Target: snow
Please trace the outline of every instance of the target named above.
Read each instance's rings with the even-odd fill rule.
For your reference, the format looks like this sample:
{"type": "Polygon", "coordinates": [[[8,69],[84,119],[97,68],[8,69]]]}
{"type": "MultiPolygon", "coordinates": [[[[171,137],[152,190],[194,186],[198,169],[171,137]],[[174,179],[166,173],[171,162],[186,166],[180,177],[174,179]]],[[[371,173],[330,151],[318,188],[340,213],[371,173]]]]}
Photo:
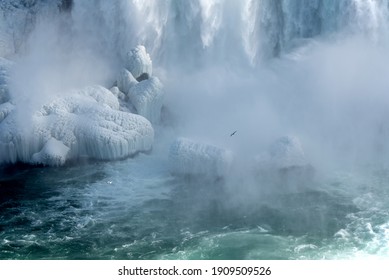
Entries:
{"type": "Polygon", "coordinates": [[[137,81],[131,73],[127,69],[123,68],[119,73],[117,80],[117,86],[121,92],[125,93],[123,94],[128,94],[130,88],[138,83],[137,81]]]}
{"type": "Polygon", "coordinates": [[[233,157],[231,152],[227,150],[211,145],[194,141],[186,138],[179,138],[170,146],[169,159],[171,172],[174,174],[183,175],[202,175],[208,177],[222,177],[226,175],[232,163],[233,157]]]}
{"type": "Polygon", "coordinates": [[[53,138],[50,138],[45,144],[41,151],[32,155],[32,163],[40,164],[44,164],[52,166],[60,166],[64,164],[65,163],[70,149],[61,142],[53,138]]]}
{"type": "Polygon", "coordinates": [[[0,57],[0,104],[1,104],[8,101],[9,99],[9,89],[8,89],[10,77],[9,78],[10,69],[12,66],[12,62],[6,59],[0,57]]]}
{"type": "Polygon", "coordinates": [[[277,169],[284,169],[296,167],[302,167],[308,165],[309,163],[305,156],[300,140],[294,136],[285,136],[276,140],[269,148],[266,152],[256,158],[257,163],[260,165],[270,167],[277,169]]]}
{"type": "Polygon", "coordinates": [[[126,68],[132,73],[133,77],[138,78],[145,73],[149,76],[153,75],[152,74],[152,63],[151,59],[144,46],[140,45],[137,46],[137,47],[133,49],[129,52],[127,54],[125,65],[126,68]]]}
{"type": "Polygon", "coordinates": [[[156,77],[152,77],[142,81],[131,87],[128,93],[129,100],[136,109],[138,114],[145,117],[153,123],[158,123],[160,119],[161,115],[161,110],[163,102],[163,87],[161,81],[156,77]]]}
{"type": "Polygon", "coordinates": [[[154,131],[149,121],[141,116],[125,112],[119,111],[119,102],[112,92],[100,86],[88,86],[81,89],[63,93],[55,96],[51,102],[45,105],[23,124],[19,123],[18,110],[5,102],[0,108],[1,115],[5,117],[0,123],[0,163],[14,163],[18,161],[29,163],[38,163],[46,165],[63,165],[67,160],[76,159],[82,157],[104,160],[112,160],[127,157],[143,151],[149,151],[153,145],[154,131]]]}
{"type": "Polygon", "coordinates": [[[1,104],[0,105],[0,122],[1,122],[11,113],[14,108],[14,105],[8,102],[1,104]]]}
{"type": "Polygon", "coordinates": [[[268,150],[255,158],[254,169],[256,177],[261,183],[265,185],[269,184],[273,186],[277,186],[281,189],[285,190],[286,189],[298,191],[302,188],[308,186],[312,181],[315,172],[313,167],[309,162],[306,157],[299,138],[292,136],[285,136],[278,139],[270,146],[268,150]]]}
{"type": "Polygon", "coordinates": [[[117,79],[117,86],[119,90],[127,96],[131,106],[135,108],[138,114],[145,117],[152,123],[158,123],[160,120],[161,110],[163,103],[163,86],[160,80],[156,77],[152,76],[152,62],[144,46],[139,45],[128,53],[126,65],[119,73],[117,79]]]}

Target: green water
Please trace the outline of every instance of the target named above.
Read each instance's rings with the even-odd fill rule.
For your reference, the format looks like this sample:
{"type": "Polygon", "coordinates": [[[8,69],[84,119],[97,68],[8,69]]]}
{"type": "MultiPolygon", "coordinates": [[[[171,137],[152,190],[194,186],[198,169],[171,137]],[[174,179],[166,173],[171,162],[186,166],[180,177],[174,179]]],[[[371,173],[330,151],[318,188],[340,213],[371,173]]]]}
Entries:
{"type": "Polygon", "coordinates": [[[312,259],[389,258],[389,205],[388,192],[389,172],[383,170],[362,176],[349,173],[340,173],[320,181],[315,181],[301,189],[274,191],[263,191],[259,185],[257,191],[249,190],[242,185],[228,185],[222,180],[211,182],[193,178],[174,178],[166,169],[166,164],[147,155],[142,155],[137,158],[111,163],[95,163],[57,168],[9,168],[2,171],[0,182],[0,259],[312,259]]]}

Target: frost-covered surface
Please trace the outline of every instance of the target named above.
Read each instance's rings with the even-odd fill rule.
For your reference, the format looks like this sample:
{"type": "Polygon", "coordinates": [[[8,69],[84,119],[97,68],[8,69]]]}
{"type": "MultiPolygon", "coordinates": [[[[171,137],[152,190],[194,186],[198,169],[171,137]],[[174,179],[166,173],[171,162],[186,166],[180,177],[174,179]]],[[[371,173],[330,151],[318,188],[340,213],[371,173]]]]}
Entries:
{"type": "Polygon", "coordinates": [[[59,166],[63,165],[66,161],[70,148],[67,146],[63,144],[64,143],[53,138],[50,138],[44,145],[41,151],[32,155],[32,163],[49,165],[52,166],[59,166]]]}
{"type": "Polygon", "coordinates": [[[148,74],[148,76],[152,76],[152,63],[151,59],[144,46],[140,45],[128,52],[125,64],[126,68],[130,71],[135,78],[139,78],[144,73],[148,74]]]}
{"type": "Polygon", "coordinates": [[[254,173],[260,184],[267,185],[274,187],[278,187],[282,189],[295,190],[297,191],[309,185],[312,181],[315,172],[314,168],[307,159],[299,139],[294,136],[286,136],[278,139],[270,146],[268,150],[255,158],[254,169],[254,173]]]}
{"type": "Polygon", "coordinates": [[[119,102],[112,92],[100,86],[89,86],[82,89],[64,93],[53,97],[53,101],[45,105],[37,112],[33,116],[31,120],[25,120],[25,128],[20,122],[20,112],[7,103],[3,104],[0,111],[6,116],[0,123],[0,163],[14,163],[18,161],[29,163],[41,163],[47,165],[61,165],[67,160],[83,157],[106,160],[118,159],[132,155],[138,152],[150,150],[153,142],[154,132],[150,122],[141,116],[119,111],[119,102]]]}
{"type": "Polygon", "coordinates": [[[59,8],[63,0],[0,0],[0,57],[6,57],[11,56],[18,52],[22,48],[24,43],[33,29],[38,19],[49,16],[54,16],[59,13],[59,8]]]}
{"type": "Polygon", "coordinates": [[[13,111],[15,106],[12,104],[8,102],[4,102],[6,103],[0,104],[0,122],[1,122],[13,111]]]}
{"type": "Polygon", "coordinates": [[[298,167],[302,167],[308,165],[309,163],[306,158],[299,139],[294,136],[284,136],[275,141],[266,152],[256,158],[258,165],[264,167],[268,167],[278,169],[284,169],[298,167]]]}
{"type": "Polygon", "coordinates": [[[221,177],[226,175],[232,164],[233,156],[231,152],[224,149],[207,144],[201,143],[185,138],[179,138],[170,146],[169,159],[171,172],[175,174],[186,175],[202,175],[208,177],[221,177]]]}
{"type": "Polygon", "coordinates": [[[117,80],[117,86],[119,90],[127,96],[130,103],[136,110],[139,115],[143,116],[153,123],[159,123],[161,116],[161,111],[163,103],[163,94],[164,96],[163,86],[160,80],[156,76],[151,76],[152,72],[152,62],[144,46],[139,45],[128,53],[127,58],[126,68],[124,68],[119,72],[117,80]]]}
{"type": "Polygon", "coordinates": [[[128,93],[129,100],[133,104],[137,111],[137,113],[145,117],[153,123],[159,122],[161,115],[161,110],[163,102],[163,87],[161,81],[156,77],[152,77],[142,81],[131,87],[128,93]]]}
{"type": "Polygon", "coordinates": [[[12,62],[6,59],[0,57],[0,104],[1,104],[8,101],[10,97],[9,94],[9,83],[10,79],[9,75],[10,69],[12,65],[12,62]]]}
{"type": "Polygon", "coordinates": [[[117,86],[120,91],[127,95],[131,87],[137,84],[138,83],[137,81],[132,74],[132,73],[127,70],[128,69],[123,68],[119,73],[117,80],[117,86]]]}

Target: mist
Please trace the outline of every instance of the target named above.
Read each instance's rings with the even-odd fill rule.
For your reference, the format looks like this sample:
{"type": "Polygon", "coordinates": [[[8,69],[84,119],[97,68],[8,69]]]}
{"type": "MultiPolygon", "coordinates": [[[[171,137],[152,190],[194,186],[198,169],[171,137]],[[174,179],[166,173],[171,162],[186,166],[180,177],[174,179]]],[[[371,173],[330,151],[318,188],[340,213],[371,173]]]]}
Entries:
{"type": "Polygon", "coordinates": [[[65,96],[70,90],[85,87],[83,86],[98,84],[108,87],[112,86],[118,66],[118,61],[114,55],[102,52],[100,46],[93,46],[91,38],[86,34],[74,32],[70,15],[66,13],[55,13],[54,15],[37,17],[33,31],[29,33],[22,50],[15,59],[11,75],[10,91],[12,100],[15,104],[18,112],[16,126],[23,130],[31,127],[27,120],[31,118],[35,112],[41,109],[43,105],[52,102],[58,96],[65,96]]]}
{"type": "MultiPolygon", "coordinates": [[[[31,252],[31,247],[40,244],[35,255],[47,259],[46,251],[56,257],[83,258],[145,258],[335,258],[339,255],[380,254],[387,256],[389,139],[389,79],[388,0],[376,1],[344,0],[335,1],[315,0],[219,0],[209,1],[143,0],[93,1],[75,0],[50,3],[33,1],[38,13],[26,17],[30,27],[24,29],[23,20],[15,16],[15,38],[24,37],[13,55],[0,55],[10,59],[11,70],[0,68],[0,90],[9,88],[10,98],[1,96],[0,113],[0,163],[12,167],[3,171],[6,192],[4,207],[5,214],[3,252],[31,252]],[[130,58],[140,59],[139,77],[127,62],[134,49],[143,52],[130,58]],[[143,116],[137,101],[146,107],[143,116]],[[8,188],[15,183],[17,188],[8,194],[8,188]],[[19,171],[19,161],[28,164],[19,171]]],[[[6,16],[11,27],[14,18],[6,16]]]]}
{"type": "MultiPolygon", "coordinates": [[[[339,34],[325,34],[321,37],[301,39],[296,31],[289,30],[288,36],[297,37],[289,43],[272,35],[279,27],[276,22],[267,21],[265,12],[276,13],[278,8],[268,3],[258,6],[248,2],[241,5],[232,2],[207,4],[200,1],[195,5],[201,12],[201,21],[197,21],[196,9],[188,9],[187,5],[175,5],[168,1],[158,6],[151,2],[143,3],[122,1],[116,6],[107,5],[100,1],[96,2],[97,16],[88,13],[89,3],[75,1],[72,11],[53,17],[39,18],[25,45],[24,51],[17,59],[12,76],[11,93],[20,113],[19,122],[20,127],[26,127],[26,119],[55,96],[65,94],[68,90],[92,84],[100,84],[109,88],[114,84],[116,75],[128,50],[140,43],[145,44],[151,53],[156,75],[160,77],[165,85],[166,94],[164,107],[172,114],[165,132],[170,133],[166,145],[175,137],[185,137],[231,150],[235,157],[234,171],[230,177],[248,177],[253,163],[253,158],[267,149],[277,138],[288,135],[296,136],[300,139],[306,156],[317,170],[338,169],[350,169],[370,164],[386,164],[388,128],[386,123],[388,99],[386,92],[389,86],[385,74],[388,69],[387,43],[381,33],[357,34],[358,22],[349,25],[348,29],[339,34]],[[171,16],[183,11],[187,13],[181,25],[173,25],[171,16]],[[145,23],[140,19],[146,11],[152,11],[145,23]],[[195,32],[188,42],[185,34],[191,30],[195,32]],[[239,35],[251,19],[251,28],[239,35]],[[132,10],[132,17],[126,17],[125,12],[132,10]],[[228,29],[234,21],[239,23],[232,29],[228,29]],[[221,44],[238,39],[234,44],[221,44]],[[249,7],[254,9],[252,14],[247,14],[249,7]],[[270,27],[270,35],[263,29],[270,27]],[[227,30],[232,31],[227,35],[221,36],[227,30]],[[233,131],[237,131],[236,135],[230,136],[233,131]]],[[[377,30],[378,25],[370,24],[370,28],[377,30]]],[[[375,12],[367,9],[367,13],[375,12]]]]}

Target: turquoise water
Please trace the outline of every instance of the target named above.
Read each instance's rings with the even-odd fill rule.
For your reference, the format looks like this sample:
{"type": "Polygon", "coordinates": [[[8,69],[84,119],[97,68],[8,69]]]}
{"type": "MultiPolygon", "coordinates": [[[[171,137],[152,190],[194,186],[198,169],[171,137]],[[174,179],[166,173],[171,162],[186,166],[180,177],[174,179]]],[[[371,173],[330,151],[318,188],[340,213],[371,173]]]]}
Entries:
{"type": "Polygon", "coordinates": [[[362,176],[349,173],[337,173],[330,178],[312,182],[303,188],[290,191],[270,191],[258,186],[258,191],[250,191],[242,185],[229,185],[223,181],[209,182],[193,178],[176,178],[170,175],[163,159],[157,159],[150,155],[141,155],[136,158],[111,163],[101,162],[56,168],[33,168],[23,167],[3,169],[0,183],[0,259],[322,259],[385,258],[389,256],[389,226],[388,193],[389,171],[370,172],[362,176]]]}

